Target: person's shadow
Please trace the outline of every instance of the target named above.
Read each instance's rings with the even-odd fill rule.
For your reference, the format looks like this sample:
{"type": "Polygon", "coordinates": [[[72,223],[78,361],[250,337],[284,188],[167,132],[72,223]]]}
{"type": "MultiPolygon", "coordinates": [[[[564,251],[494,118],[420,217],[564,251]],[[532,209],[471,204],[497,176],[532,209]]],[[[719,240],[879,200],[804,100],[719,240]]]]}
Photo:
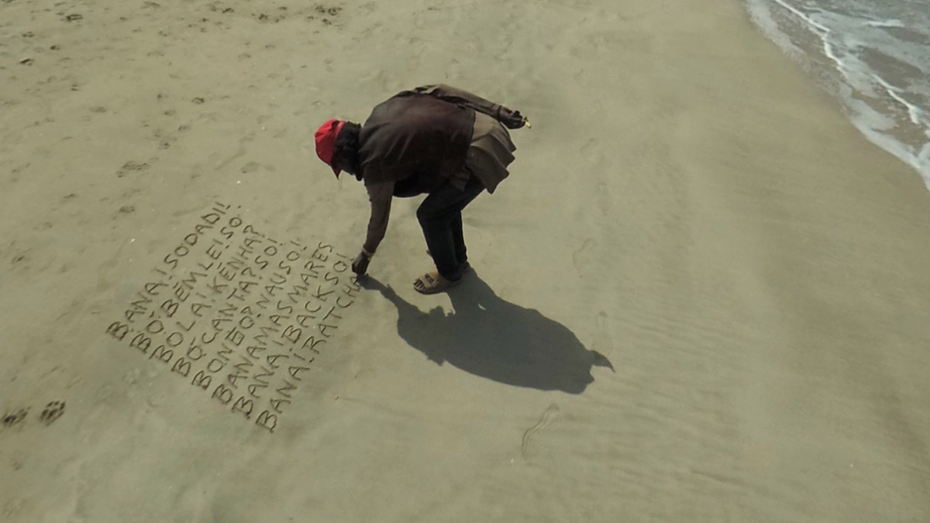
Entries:
{"type": "Polygon", "coordinates": [[[547,318],[535,310],[527,309],[506,301],[497,296],[490,287],[474,273],[465,276],[466,281],[448,293],[455,311],[448,315],[438,306],[426,314],[399,296],[393,289],[368,276],[357,280],[365,288],[377,290],[397,307],[399,315],[397,329],[400,336],[411,346],[439,365],[447,362],[464,371],[505,384],[547,390],[559,390],[574,394],[582,393],[593,380],[591,366],[614,367],[605,356],[595,351],[588,351],[571,331],[559,323],[547,318]]]}

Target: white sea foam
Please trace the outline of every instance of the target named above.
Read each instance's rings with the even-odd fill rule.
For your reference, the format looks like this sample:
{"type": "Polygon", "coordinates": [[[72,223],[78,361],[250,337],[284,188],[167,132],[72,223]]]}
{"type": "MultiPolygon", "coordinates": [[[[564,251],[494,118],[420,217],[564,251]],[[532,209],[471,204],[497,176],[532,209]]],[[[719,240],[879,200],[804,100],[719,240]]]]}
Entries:
{"type": "Polygon", "coordinates": [[[767,36],[794,58],[800,60],[828,88],[842,99],[856,127],[873,142],[916,168],[930,189],[930,32],[930,4],[925,0],[886,3],[849,0],[748,0],[750,16],[767,36]],[[829,64],[829,70],[813,70],[821,63],[829,64]]]}
{"type": "Polygon", "coordinates": [[[874,21],[870,20],[863,23],[867,26],[883,28],[883,27],[892,28],[904,28],[908,27],[900,20],[894,20],[874,21]]]}

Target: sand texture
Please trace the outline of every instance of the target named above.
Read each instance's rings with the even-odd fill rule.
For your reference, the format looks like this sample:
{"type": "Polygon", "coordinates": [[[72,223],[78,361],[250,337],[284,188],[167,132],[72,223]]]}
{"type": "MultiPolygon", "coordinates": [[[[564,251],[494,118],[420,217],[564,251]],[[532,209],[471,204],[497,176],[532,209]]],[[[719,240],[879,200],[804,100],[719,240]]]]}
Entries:
{"type": "Polygon", "coordinates": [[[739,1],[597,0],[301,3],[294,1],[1,1],[0,6],[0,357],[0,521],[6,523],[261,522],[930,522],[930,220],[930,197],[916,173],[860,136],[835,103],[753,28],[739,1]],[[313,130],[329,117],[365,120],[373,106],[400,90],[440,82],[462,87],[527,114],[534,128],[513,131],[517,160],[494,195],[482,194],[464,213],[472,275],[449,295],[421,296],[410,284],[431,266],[415,216],[418,199],[395,202],[390,229],[361,286],[346,269],[363,242],[369,207],[363,187],[349,176],[337,181],[313,153],[313,130]]]}

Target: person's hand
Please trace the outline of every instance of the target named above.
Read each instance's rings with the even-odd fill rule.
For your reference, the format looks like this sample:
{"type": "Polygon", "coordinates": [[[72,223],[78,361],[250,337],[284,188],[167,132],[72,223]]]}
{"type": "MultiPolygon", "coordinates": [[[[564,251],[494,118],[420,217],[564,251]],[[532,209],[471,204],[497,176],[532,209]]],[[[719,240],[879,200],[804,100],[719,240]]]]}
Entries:
{"type": "Polygon", "coordinates": [[[366,274],[368,266],[371,260],[371,258],[362,250],[352,263],[351,267],[354,273],[359,276],[363,276],[366,274]]]}
{"type": "Polygon", "coordinates": [[[518,111],[511,110],[505,107],[501,107],[500,112],[500,121],[509,129],[518,129],[524,127],[527,123],[527,119],[518,111]]]}

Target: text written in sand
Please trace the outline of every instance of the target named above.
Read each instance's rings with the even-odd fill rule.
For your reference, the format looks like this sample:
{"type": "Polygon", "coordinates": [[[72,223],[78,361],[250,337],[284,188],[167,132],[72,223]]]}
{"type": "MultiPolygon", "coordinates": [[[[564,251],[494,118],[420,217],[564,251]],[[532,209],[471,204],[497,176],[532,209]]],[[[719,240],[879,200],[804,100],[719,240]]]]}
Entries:
{"type": "Polygon", "coordinates": [[[105,332],[130,348],[155,361],[228,410],[273,433],[317,358],[321,356],[337,334],[340,322],[355,301],[360,289],[350,269],[350,260],[326,244],[307,245],[291,240],[278,240],[262,233],[236,215],[229,205],[217,203],[200,217],[195,226],[164,256],[151,273],[151,278],[137,291],[120,320],[110,324],[105,332]]]}

